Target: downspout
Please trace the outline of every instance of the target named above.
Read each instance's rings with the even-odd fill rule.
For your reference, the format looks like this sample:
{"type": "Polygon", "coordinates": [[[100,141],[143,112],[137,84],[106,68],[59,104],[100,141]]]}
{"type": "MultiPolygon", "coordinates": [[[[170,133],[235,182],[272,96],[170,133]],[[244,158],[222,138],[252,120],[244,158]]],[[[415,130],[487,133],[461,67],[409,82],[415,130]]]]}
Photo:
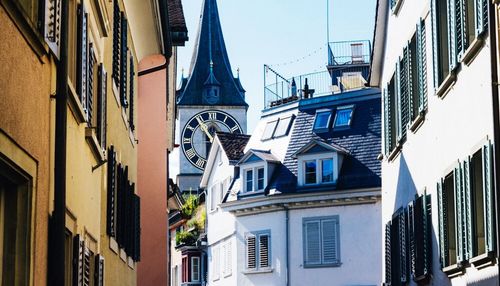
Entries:
{"type": "Polygon", "coordinates": [[[60,50],[60,57],[57,63],[56,94],[55,137],[54,187],[54,209],[52,213],[52,217],[49,223],[51,224],[48,254],[48,271],[48,285],[59,286],[64,286],[66,269],[65,260],[65,223],[66,201],[66,170],[67,148],[67,120],[68,90],[67,82],[68,74],[68,68],[67,64],[68,58],[68,22],[69,0],[61,0],[61,27],[60,50]]]}
{"type": "Polygon", "coordinates": [[[290,281],[290,268],[289,249],[289,239],[290,235],[289,234],[289,209],[287,204],[285,204],[284,207],[286,216],[285,220],[286,228],[286,272],[286,285],[288,286],[291,284],[290,281]]]}
{"type": "MultiPolygon", "coordinates": [[[[499,93],[498,88],[499,84],[498,71],[498,56],[497,52],[499,47],[497,45],[497,14],[495,10],[496,2],[499,1],[488,1],[489,31],[491,62],[491,70],[492,82],[491,86],[492,90],[493,120],[494,162],[494,188],[496,191],[494,194],[495,209],[496,217],[495,221],[496,227],[496,258],[500,257],[500,237],[499,233],[500,227],[499,223],[500,221],[500,195],[499,191],[500,181],[500,136],[499,93]]],[[[499,271],[500,273],[500,264],[498,264],[499,271]]]]}

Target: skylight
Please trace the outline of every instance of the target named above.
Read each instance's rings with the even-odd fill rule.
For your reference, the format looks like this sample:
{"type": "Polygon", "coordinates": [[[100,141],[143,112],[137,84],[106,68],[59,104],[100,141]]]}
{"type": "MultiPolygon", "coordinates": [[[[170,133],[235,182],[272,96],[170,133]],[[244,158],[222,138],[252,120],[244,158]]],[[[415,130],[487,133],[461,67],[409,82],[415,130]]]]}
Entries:
{"type": "Polygon", "coordinates": [[[339,107],[337,110],[334,124],[334,128],[336,128],[349,127],[351,123],[352,119],[352,115],[354,107],[355,106],[349,105],[351,106],[347,106],[339,107]]]}
{"type": "Polygon", "coordinates": [[[277,126],[273,137],[279,137],[288,135],[290,128],[292,122],[293,122],[294,117],[292,114],[291,116],[283,118],[280,119],[277,126]]]}
{"type": "Polygon", "coordinates": [[[328,131],[329,124],[331,115],[331,111],[329,110],[327,111],[318,111],[316,114],[316,115],[314,123],[314,131],[317,132],[324,132],[328,131]]]}
{"type": "Polygon", "coordinates": [[[277,119],[267,123],[263,134],[261,140],[267,140],[272,138],[278,122],[278,119],[277,119]]]}

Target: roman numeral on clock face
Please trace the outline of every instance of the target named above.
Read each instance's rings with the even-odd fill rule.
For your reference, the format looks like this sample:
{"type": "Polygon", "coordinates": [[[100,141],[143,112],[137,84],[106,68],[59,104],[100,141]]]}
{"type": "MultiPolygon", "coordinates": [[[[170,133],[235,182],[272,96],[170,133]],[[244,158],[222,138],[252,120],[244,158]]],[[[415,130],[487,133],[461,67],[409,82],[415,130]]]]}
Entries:
{"type": "Polygon", "coordinates": [[[192,159],[196,156],[195,150],[192,148],[190,149],[185,152],[187,158],[191,160],[192,159]]]}
{"type": "Polygon", "coordinates": [[[187,137],[183,138],[183,144],[191,144],[191,138],[187,137]]]}
{"type": "Polygon", "coordinates": [[[217,113],[215,112],[209,112],[208,115],[208,119],[214,121],[217,119],[217,113]]]}
{"type": "Polygon", "coordinates": [[[232,131],[230,132],[234,132],[238,130],[239,130],[239,129],[238,125],[233,126],[230,130],[232,131]]]}
{"type": "Polygon", "coordinates": [[[203,169],[205,166],[206,162],[207,161],[202,158],[199,158],[196,163],[196,167],[197,165],[198,167],[203,169]]]}

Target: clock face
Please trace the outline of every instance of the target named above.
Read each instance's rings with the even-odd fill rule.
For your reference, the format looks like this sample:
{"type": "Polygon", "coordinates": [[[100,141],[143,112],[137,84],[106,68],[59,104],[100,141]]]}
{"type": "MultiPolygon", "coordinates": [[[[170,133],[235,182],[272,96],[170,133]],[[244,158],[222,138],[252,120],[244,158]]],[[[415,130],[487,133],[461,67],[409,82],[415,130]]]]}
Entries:
{"type": "Polygon", "coordinates": [[[189,162],[202,171],[205,167],[206,161],[216,131],[235,133],[243,133],[241,127],[235,119],[235,118],[228,114],[228,113],[216,110],[207,110],[194,115],[186,124],[182,132],[182,151],[189,162]]]}

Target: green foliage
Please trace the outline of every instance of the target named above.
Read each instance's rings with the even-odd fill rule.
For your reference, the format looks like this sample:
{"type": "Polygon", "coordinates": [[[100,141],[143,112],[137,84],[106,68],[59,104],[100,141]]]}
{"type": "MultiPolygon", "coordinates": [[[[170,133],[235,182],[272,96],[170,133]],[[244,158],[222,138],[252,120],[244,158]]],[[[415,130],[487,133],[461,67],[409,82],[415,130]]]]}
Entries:
{"type": "Polygon", "coordinates": [[[195,234],[189,231],[181,231],[176,234],[176,243],[177,245],[186,244],[193,244],[196,240],[195,234]]]}
{"type": "Polygon", "coordinates": [[[185,201],[185,202],[182,207],[182,210],[181,210],[184,217],[192,217],[195,212],[198,205],[199,204],[198,199],[196,195],[189,195],[185,201]]]}

